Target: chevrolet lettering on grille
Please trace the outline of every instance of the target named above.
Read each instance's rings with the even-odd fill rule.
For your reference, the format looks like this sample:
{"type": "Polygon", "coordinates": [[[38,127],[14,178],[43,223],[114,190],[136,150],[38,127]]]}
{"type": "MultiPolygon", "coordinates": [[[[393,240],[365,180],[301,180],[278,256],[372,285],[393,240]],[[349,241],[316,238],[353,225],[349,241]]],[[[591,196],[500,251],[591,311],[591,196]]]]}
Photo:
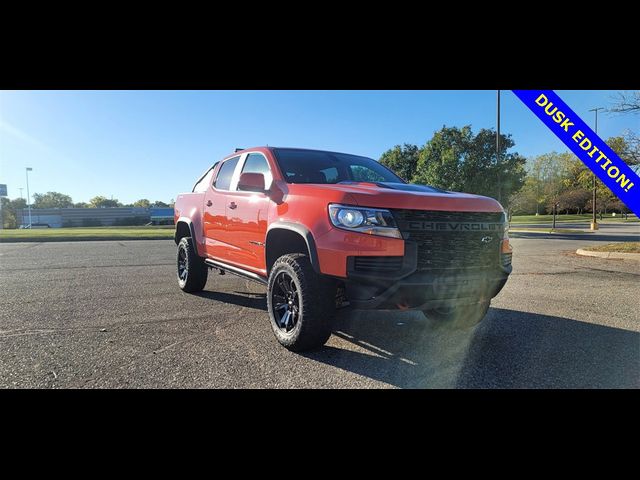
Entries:
{"type": "Polygon", "coordinates": [[[408,230],[413,231],[500,231],[504,229],[504,223],[465,222],[441,222],[419,221],[409,221],[407,224],[408,230]]]}

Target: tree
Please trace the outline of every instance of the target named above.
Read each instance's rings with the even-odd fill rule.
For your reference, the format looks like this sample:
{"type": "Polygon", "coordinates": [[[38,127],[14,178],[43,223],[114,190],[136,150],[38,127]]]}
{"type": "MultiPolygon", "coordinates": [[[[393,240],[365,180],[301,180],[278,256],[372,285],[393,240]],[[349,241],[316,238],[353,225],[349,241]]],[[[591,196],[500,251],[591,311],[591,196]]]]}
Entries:
{"type": "Polygon", "coordinates": [[[630,130],[626,130],[622,136],[611,137],[605,141],[620,157],[627,165],[632,166],[640,165],[640,137],[634,132],[630,130]]]}
{"type": "Polygon", "coordinates": [[[563,191],[559,196],[558,201],[559,207],[558,205],[559,210],[563,210],[567,215],[570,211],[575,211],[575,213],[581,214],[586,205],[587,205],[592,197],[592,193],[588,190],[577,188],[579,189],[570,189],[563,191]]]}
{"type": "Polygon", "coordinates": [[[387,167],[403,179],[409,182],[412,180],[415,173],[419,157],[419,148],[415,145],[405,143],[403,146],[397,145],[391,149],[383,153],[379,160],[381,164],[387,167]]]}
{"type": "Polygon", "coordinates": [[[78,202],[73,205],[74,208],[89,208],[90,206],[88,203],[84,202],[78,202]]]}
{"type": "Polygon", "coordinates": [[[477,135],[473,134],[469,125],[462,128],[444,126],[440,131],[436,132],[420,151],[416,172],[412,180],[416,183],[423,183],[447,190],[463,191],[502,199],[502,203],[507,204],[513,193],[518,191],[523,185],[526,174],[525,167],[526,160],[517,153],[507,153],[515,144],[510,135],[501,135],[500,166],[496,160],[496,133],[490,129],[481,129],[477,135]]]}
{"type": "Polygon", "coordinates": [[[627,164],[631,166],[634,171],[638,172],[640,164],[640,137],[634,131],[626,130],[623,137],[626,143],[626,149],[624,153],[626,160],[627,164]]]}
{"type": "Polygon", "coordinates": [[[508,211],[510,215],[519,214],[523,214],[525,215],[539,213],[540,207],[543,201],[539,194],[540,188],[536,176],[531,174],[526,177],[524,185],[521,189],[513,193],[510,198],[508,203],[509,207],[508,211]]]}
{"type": "Polygon", "coordinates": [[[147,199],[140,199],[133,203],[133,207],[149,208],[151,206],[151,202],[147,199]]]}
{"type": "Polygon", "coordinates": [[[26,208],[26,200],[21,198],[10,200],[7,198],[1,197],[2,207],[2,217],[3,227],[9,229],[13,229],[18,227],[19,221],[18,211],[22,209],[26,208]]]}
{"type": "MultiPolygon", "coordinates": [[[[631,144],[627,140],[629,137],[633,143],[633,134],[623,136],[611,137],[606,140],[607,145],[619,155],[621,159],[631,166],[636,166],[639,164],[638,157],[640,157],[640,146],[631,144]]],[[[617,198],[609,188],[601,181],[596,178],[596,195],[597,199],[596,204],[597,211],[606,213],[617,200],[617,198]]],[[[581,170],[577,173],[575,186],[593,191],[594,174],[583,164],[581,170]]],[[[593,210],[590,199],[585,209],[592,212],[593,210]]]]}
{"type": "Polygon", "coordinates": [[[121,206],[120,202],[116,199],[108,199],[103,196],[96,196],[89,201],[90,206],[94,208],[110,208],[117,207],[121,206]]]}
{"type": "Polygon", "coordinates": [[[72,206],[73,204],[72,198],[70,196],[57,192],[48,192],[44,194],[39,194],[37,193],[33,194],[33,208],[66,208],[72,206]]]}
{"type": "Polygon", "coordinates": [[[3,228],[7,229],[11,229],[16,228],[17,225],[15,212],[11,207],[11,202],[8,198],[0,197],[1,206],[2,224],[3,228]]]}
{"type": "Polygon", "coordinates": [[[16,211],[19,209],[22,209],[27,208],[27,201],[23,198],[16,198],[16,199],[10,201],[10,208],[11,208],[16,211]]]}
{"type": "MultiPolygon", "coordinates": [[[[536,195],[539,205],[546,207],[547,211],[551,214],[554,205],[560,203],[561,196],[567,190],[573,189],[575,171],[578,167],[577,162],[582,162],[569,152],[561,153],[555,152],[551,152],[535,157],[532,161],[529,177],[529,182],[535,185],[536,195]]],[[[538,208],[536,213],[541,213],[538,208]]]]}
{"type": "Polygon", "coordinates": [[[631,213],[630,209],[620,200],[618,199],[610,205],[611,210],[616,210],[620,212],[621,213],[626,214],[631,213]]]}
{"type": "Polygon", "coordinates": [[[155,201],[150,206],[158,208],[169,208],[171,205],[161,201],[155,201]]]}
{"type": "Polygon", "coordinates": [[[640,113],[640,91],[636,90],[637,91],[627,91],[619,92],[615,98],[614,96],[614,103],[612,107],[608,109],[609,112],[622,113],[633,113],[637,114],[640,113]]]}

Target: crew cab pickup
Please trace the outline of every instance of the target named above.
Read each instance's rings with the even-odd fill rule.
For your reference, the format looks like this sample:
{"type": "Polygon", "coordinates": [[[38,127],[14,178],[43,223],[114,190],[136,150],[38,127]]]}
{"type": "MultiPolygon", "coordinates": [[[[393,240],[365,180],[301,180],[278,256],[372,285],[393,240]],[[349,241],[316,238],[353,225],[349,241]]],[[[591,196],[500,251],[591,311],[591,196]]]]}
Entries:
{"type": "Polygon", "coordinates": [[[470,327],[480,322],[488,310],[491,299],[499,293],[511,272],[512,249],[509,243],[505,213],[501,205],[493,198],[441,190],[430,186],[409,184],[373,159],[349,154],[294,148],[257,147],[238,151],[211,166],[197,181],[191,192],[178,195],[175,205],[178,285],[184,292],[197,292],[204,289],[210,269],[237,275],[267,286],[267,308],[273,332],[283,346],[295,351],[317,348],[326,342],[332,332],[332,319],[337,308],[422,310],[432,320],[454,328],[470,327]]]}

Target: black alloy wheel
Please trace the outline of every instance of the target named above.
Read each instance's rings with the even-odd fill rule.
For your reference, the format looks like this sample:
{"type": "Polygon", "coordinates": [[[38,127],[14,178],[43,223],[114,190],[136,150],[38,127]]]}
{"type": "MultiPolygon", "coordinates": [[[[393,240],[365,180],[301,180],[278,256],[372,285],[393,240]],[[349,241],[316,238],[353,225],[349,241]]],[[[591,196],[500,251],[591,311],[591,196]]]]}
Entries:
{"type": "Polygon", "coordinates": [[[184,282],[187,280],[188,273],[188,269],[187,254],[186,249],[180,248],[178,252],[178,279],[184,282]]]}
{"type": "Polygon", "coordinates": [[[272,294],[272,302],[274,314],[278,327],[285,332],[291,331],[296,325],[298,321],[300,312],[300,296],[294,280],[287,272],[282,272],[276,277],[272,294]]]}

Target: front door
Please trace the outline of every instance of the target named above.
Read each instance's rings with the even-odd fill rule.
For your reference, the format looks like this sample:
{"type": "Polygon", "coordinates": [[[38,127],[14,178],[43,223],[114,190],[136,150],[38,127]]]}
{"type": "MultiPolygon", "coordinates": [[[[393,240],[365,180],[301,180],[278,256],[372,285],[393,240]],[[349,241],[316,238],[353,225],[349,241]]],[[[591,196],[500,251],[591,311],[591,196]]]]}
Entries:
{"type": "MultiPolygon", "coordinates": [[[[266,276],[265,242],[268,223],[268,213],[271,199],[264,193],[237,191],[237,178],[226,196],[226,224],[227,228],[225,240],[230,246],[228,253],[230,262],[240,265],[266,276]]],[[[273,180],[267,159],[260,153],[249,153],[246,157],[240,173],[262,173],[265,178],[265,184],[268,189],[273,180]]]]}

